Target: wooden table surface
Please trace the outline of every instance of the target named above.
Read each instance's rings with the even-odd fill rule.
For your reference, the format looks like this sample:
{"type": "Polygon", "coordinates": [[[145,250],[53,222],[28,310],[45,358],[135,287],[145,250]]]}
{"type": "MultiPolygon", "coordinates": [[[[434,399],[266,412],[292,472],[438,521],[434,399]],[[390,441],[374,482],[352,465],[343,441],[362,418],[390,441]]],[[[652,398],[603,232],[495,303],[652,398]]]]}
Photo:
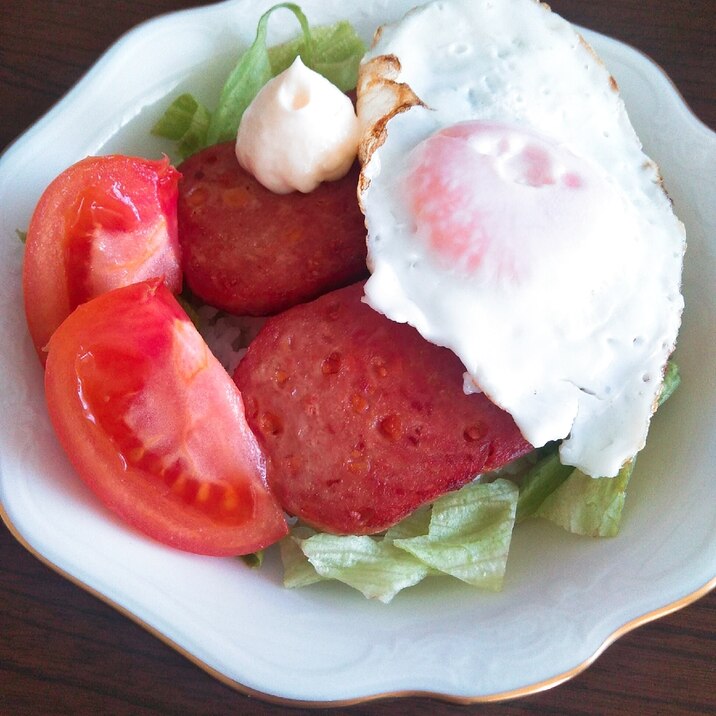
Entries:
{"type": "MultiPolygon", "coordinates": [[[[5,528],[0,526],[0,714],[213,714],[246,713],[261,715],[313,713],[310,709],[272,705],[229,689],[103,603],[58,576],[22,548],[5,528]]],[[[682,610],[631,632],[609,647],[589,669],[559,687],[512,702],[464,707],[426,699],[406,698],[337,709],[334,713],[397,715],[490,713],[621,714],[716,714],[716,590],[682,610]]],[[[0,17],[0,147],[4,147],[55,103],[119,35],[146,18],[198,3],[187,0],[4,0],[0,17]]],[[[553,0],[552,8],[572,21],[629,43],[652,57],[666,70],[696,115],[712,129],[716,129],[716,2],[711,0],[553,0]]]]}

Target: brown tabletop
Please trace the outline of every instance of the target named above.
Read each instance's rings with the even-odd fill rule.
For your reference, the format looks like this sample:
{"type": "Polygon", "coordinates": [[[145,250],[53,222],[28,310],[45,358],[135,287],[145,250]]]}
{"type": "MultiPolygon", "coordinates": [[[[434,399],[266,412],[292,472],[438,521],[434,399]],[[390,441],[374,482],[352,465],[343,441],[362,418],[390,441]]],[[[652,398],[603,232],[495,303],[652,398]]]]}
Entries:
{"type": "MultiPolygon", "coordinates": [[[[120,614],[48,569],[16,542],[8,530],[0,526],[0,714],[302,714],[312,710],[270,704],[242,695],[223,685],[120,614]]],[[[512,702],[464,707],[426,699],[406,698],[336,709],[335,713],[395,715],[399,714],[528,713],[583,714],[716,714],[716,590],[682,610],[634,630],[614,643],[584,672],[556,688],[512,702]]],[[[67,91],[118,36],[142,20],[170,10],[197,5],[189,0],[4,0],[0,17],[0,147],[5,147],[67,91]]],[[[712,129],[716,129],[716,8],[715,0],[553,0],[552,8],[573,22],[625,41],[647,53],[665,69],[697,116],[712,129]]]]}

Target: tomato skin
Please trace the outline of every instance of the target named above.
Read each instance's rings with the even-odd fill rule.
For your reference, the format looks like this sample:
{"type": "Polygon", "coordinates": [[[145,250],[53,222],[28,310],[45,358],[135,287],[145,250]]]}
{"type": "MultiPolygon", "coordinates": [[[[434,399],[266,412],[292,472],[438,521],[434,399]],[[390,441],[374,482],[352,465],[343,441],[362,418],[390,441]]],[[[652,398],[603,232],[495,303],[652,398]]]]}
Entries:
{"type": "Polygon", "coordinates": [[[23,283],[25,310],[30,333],[40,358],[44,362],[44,349],[52,333],[76,306],[105,291],[138,281],[161,276],[173,292],[180,292],[182,284],[180,249],[177,236],[177,208],[179,174],[169,163],[167,158],[157,161],[119,155],[85,158],[65,170],[48,186],[37,204],[28,229],[23,270],[23,283]]]}
{"type": "Polygon", "coordinates": [[[244,418],[243,398],[160,278],[113,290],[81,305],[61,324],[49,341],[45,385],[49,415],[59,439],[80,477],[110,509],[136,528],[159,541],[182,550],[216,556],[247,554],[263,548],[284,536],[288,529],[282,511],[266,485],[264,457],[244,418]]]}

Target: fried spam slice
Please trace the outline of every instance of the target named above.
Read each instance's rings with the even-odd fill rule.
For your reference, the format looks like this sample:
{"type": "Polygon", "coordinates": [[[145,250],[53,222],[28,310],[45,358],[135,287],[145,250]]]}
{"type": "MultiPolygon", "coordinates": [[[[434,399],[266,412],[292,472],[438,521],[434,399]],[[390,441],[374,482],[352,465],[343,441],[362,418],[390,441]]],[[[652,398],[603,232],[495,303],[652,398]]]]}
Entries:
{"type": "Polygon", "coordinates": [[[248,421],[267,457],[267,479],[273,492],[285,511],[324,531],[340,534],[372,534],[386,529],[422,505],[470,481],[478,473],[496,468],[531,450],[509,415],[481,395],[463,393],[463,367],[451,351],[426,342],[411,326],[390,321],[362,302],[362,283],[333,292],[268,320],[233,375],[244,398],[248,421]]]}

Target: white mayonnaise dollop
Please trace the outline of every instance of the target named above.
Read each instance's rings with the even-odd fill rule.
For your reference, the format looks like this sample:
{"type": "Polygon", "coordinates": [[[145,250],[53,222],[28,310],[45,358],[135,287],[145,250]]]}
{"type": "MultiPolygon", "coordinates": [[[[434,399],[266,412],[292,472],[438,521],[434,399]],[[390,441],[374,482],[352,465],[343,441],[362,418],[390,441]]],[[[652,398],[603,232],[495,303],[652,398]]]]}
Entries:
{"type": "Polygon", "coordinates": [[[321,182],[340,179],[348,172],[356,156],[359,133],[359,126],[351,100],[327,79],[305,66],[298,56],[291,66],[264,86],[244,113],[237,133],[236,152],[239,163],[264,186],[273,192],[284,194],[296,190],[307,193],[315,189],[321,182]]]}

